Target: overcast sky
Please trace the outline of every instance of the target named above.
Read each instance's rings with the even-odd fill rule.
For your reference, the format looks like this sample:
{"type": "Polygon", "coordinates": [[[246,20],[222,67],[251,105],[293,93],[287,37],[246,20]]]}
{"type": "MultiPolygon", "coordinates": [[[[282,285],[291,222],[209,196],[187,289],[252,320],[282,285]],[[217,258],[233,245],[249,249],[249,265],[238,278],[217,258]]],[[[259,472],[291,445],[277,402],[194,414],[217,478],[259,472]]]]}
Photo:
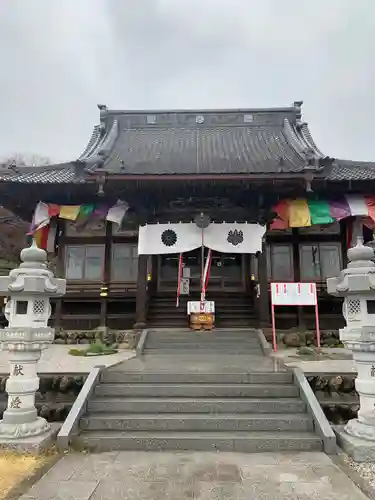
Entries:
{"type": "Polygon", "coordinates": [[[325,154],[340,158],[360,160],[375,160],[375,0],[35,0],[0,0],[0,156],[15,153],[34,153],[48,156],[55,161],[74,160],[84,148],[100,115],[95,104],[103,103],[114,109],[249,107],[286,106],[297,100],[304,100],[303,113],[316,141],[325,154]]]}

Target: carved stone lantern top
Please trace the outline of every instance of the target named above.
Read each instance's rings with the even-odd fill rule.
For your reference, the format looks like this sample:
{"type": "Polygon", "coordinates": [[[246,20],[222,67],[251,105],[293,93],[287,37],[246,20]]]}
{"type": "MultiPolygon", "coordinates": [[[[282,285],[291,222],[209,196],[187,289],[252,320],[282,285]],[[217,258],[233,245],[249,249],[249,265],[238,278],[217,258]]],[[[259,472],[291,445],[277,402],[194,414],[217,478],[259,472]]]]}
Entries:
{"type": "Polygon", "coordinates": [[[20,256],[22,262],[19,267],[10,271],[9,275],[0,277],[0,294],[7,295],[28,295],[32,294],[43,295],[46,297],[57,297],[65,294],[66,286],[66,279],[55,278],[53,272],[47,268],[47,253],[42,249],[38,247],[34,239],[32,245],[22,250],[20,256]]]}
{"type": "Polygon", "coordinates": [[[347,268],[340,272],[340,277],[327,278],[327,292],[336,296],[345,296],[351,293],[367,293],[370,291],[375,291],[375,256],[374,249],[363,244],[363,238],[358,238],[356,246],[349,249],[347,253],[349,261],[347,268]]]}

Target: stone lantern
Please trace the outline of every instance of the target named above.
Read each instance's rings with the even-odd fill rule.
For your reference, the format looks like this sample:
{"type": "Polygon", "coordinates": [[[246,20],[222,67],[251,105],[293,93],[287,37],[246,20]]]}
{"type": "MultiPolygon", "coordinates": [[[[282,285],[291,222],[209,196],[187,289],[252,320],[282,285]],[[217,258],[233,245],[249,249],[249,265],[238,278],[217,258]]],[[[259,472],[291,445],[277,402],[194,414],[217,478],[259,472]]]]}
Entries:
{"type": "Polygon", "coordinates": [[[357,419],[350,420],[343,431],[338,432],[339,443],[356,461],[375,461],[375,275],[374,250],[370,247],[363,245],[363,239],[359,238],[356,246],[348,250],[349,263],[347,268],[342,271],[340,277],[327,279],[327,290],[330,294],[344,298],[343,313],[347,326],[340,330],[340,338],[346,347],[352,351],[357,373],[355,384],[360,400],[360,407],[357,419]]]}
{"type": "Polygon", "coordinates": [[[10,376],[7,381],[6,388],[8,395],[8,404],[0,424],[0,442],[22,442],[27,438],[38,436],[42,439],[50,433],[50,426],[45,419],[38,417],[35,405],[35,394],[39,387],[39,378],[37,374],[37,363],[41,357],[41,353],[54,339],[54,329],[47,326],[51,314],[50,297],[57,297],[65,294],[66,280],[54,278],[53,274],[46,266],[47,256],[45,251],[37,247],[35,239],[30,247],[23,249],[20,256],[22,262],[18,268],[11,271],[8,276],[0,277],[0,295],[9,297],[5,307],[5,316],[8,321],[8,326],[0,330],[0,348],[9,352],[10,368],[10,376]]]}

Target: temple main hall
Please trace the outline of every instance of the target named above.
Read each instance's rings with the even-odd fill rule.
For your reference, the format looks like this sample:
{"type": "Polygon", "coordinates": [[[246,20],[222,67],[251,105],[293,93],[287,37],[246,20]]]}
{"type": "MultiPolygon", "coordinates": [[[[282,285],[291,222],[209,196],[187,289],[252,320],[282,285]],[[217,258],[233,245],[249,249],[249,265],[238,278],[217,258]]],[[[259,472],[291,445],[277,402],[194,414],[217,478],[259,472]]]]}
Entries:
{"type": "MultiPolygon", "coordinates": [[[[225,327],[269,326],[270,322],[270,282],[312,282],[317,284],[322,328],[337,328],[342,322],[341,301],[327,294],[326,278],[337,275],[346,264],[346,251],[360,235],[367,241],[372,239],[375,216],[375,163],[338,159],[321,151],[312,136],[302,114],[302,101],[287,107],[256,109],[125,111],[98,106],[99,119],[81,156],[64,163],[32,167],[5,164],[0,170],[0,189],[2,205],[30,224],[29,232],[48,253],[54,272],[68,280],[66,296],[54,302],[52,320],[55,326],[71,329],[92,329],[102,325],[114,329],[153,327],[175,327],[187,325],[187,301],[200,300],[203,286],[206,300],[215,301],[215,325],[225,327]]],[[[277,319],[278,327],[314,326],[314,310],[301,306],[279,308],[277,319]]]]}

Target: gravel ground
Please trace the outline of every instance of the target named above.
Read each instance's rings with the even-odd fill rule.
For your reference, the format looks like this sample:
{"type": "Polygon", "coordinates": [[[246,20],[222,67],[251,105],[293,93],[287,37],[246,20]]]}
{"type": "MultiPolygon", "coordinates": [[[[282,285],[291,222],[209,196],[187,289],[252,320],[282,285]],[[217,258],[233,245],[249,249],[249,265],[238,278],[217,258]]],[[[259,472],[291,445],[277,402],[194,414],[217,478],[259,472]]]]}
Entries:
{"type": "Polygon", "coordinates": [[[363,463],[357,463],[350,457],[346,454],[340,450],[340,457],[343,461],[346,466],[356,474],[359,475],[362,480],[366,486],[366,492],[371,498],[375,498],[375,463],[371,463],[367,462],[363,463]]]}

